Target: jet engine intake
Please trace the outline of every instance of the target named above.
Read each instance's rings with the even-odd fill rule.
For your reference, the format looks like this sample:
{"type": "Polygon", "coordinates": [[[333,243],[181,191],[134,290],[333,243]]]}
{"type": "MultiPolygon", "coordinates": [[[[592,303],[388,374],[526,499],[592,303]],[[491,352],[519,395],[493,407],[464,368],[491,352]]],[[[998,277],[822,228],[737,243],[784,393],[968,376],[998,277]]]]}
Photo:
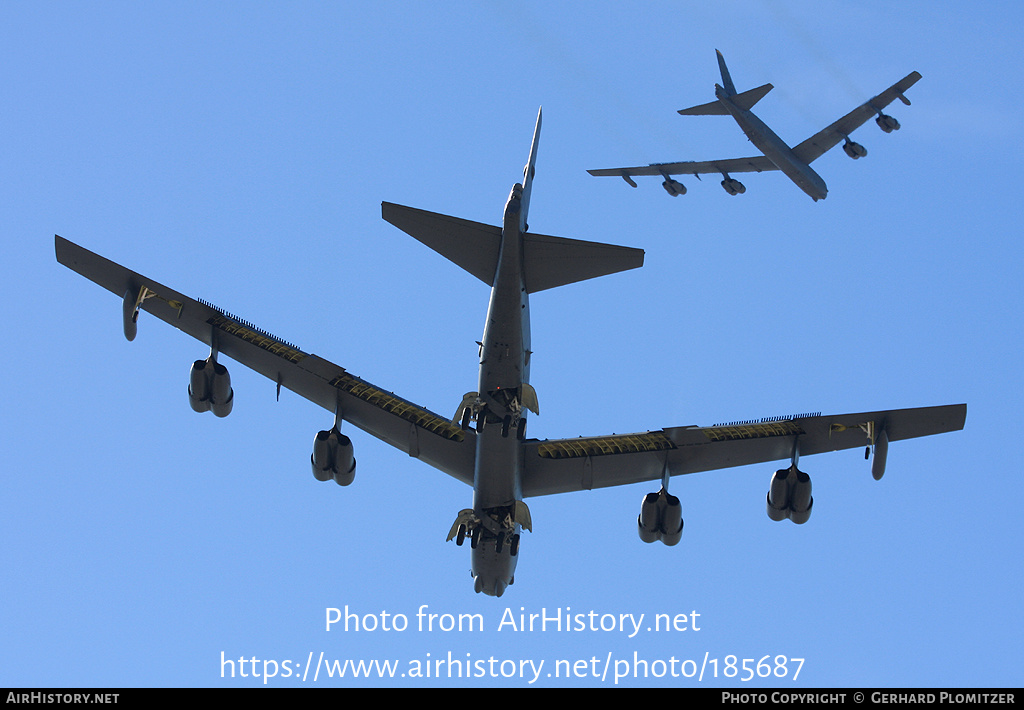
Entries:
{"type": "Polygon", "coordinates": [[[799,471],[794,465],[787,469],[780,469],[773,476],[767,498],[767,513],[769,518],[775,521],[780,521],[788,518],[797,524],[804,524],[809,518],[813,504],[810,478],[806,473],[799,471]]]}
{"type": "Polygon", "coordinates": [[[674,197],[681,195],[685,195],[687,191],[684,185],[674,179],[666,178],[666,180],[661,184],[668,194],[674,197]]]}
{"type": "Polygon", "coordinates": [[[894,117],[880,113],[876,119],[876,123],[884,132],[889,133],[900,129],[900,124],[894,117]]]}
{"type": "Polygon", "coordinates": [[[680,502],[678,498],[668,493],[663,487],[659,492],[647,494],[642,501],[641,511],[638,517],[638,532],[641,540],[647,543],[652,543],[658,540],[669,546],[676,545],[681,539],[683,524],[680,502]]]}
{"type": "Polygon", "coordinates": [[[225,417],[231,412],[233,404],[233,391],[230,384],[230,377],[226,367],[220,364],[212,356],[206,360],[196,360],[191,369],[188,391],[190,404],[194,411],[201,412],[212,411],[216,417],[225,417]]]}
{"type": "Polygon", "coordinates": [[[844,143],[843,148],[844,152],[851,158],[856,160],[867,155],[867,150],[861,144],[848,140],[844,143]]]}
{"type": "Polygon", "coordinates": [[[333,479],[338,485],[345,486],[350,485],[354,480],[356,464],[353,445],[349,438],[336,429],[319,431],[314,440],[313,451],[311,457],[311,464],[314,477],[319,481],[327,481],[333,479]]]}
{"type": "Polygon", "coordinates": [[[727,178],[721,181],[722,186],[729,195],[744,194],[746,190],[745,186],[738,180],[731,178],[727,178]]]}

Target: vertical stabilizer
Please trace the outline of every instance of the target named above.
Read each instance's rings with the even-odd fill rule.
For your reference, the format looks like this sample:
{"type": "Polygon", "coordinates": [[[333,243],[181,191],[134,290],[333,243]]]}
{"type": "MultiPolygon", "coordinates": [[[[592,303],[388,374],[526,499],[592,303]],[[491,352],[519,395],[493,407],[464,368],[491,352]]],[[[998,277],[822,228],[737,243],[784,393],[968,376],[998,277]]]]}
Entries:
{"type": "Polygon", "coordinates": [[[724,88],[728,95],[732,96],[737,93],[734,85],[728,70],[722,53],[716,49],[716,52],[724,88]]]}
{"type": "Polygon", "coordinates": [[[542,118],[542,107],[539,109],[529,155],[528,161],[524,169],[523,188],[521,203],[520,227],[524,232],[526,229],[527,217],[532,186],[535,170],[542,118]]]}

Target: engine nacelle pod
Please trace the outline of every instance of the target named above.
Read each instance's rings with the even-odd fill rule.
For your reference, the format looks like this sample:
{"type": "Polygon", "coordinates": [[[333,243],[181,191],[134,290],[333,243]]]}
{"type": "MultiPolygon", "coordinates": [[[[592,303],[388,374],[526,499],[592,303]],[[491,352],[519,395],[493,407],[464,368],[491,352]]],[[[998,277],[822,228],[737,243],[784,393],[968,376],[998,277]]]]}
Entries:
{"type": "Polygon", "coordinates": [[[663,488],[660,492],[647,494],[642,501],[641,512],[637,519],[639,537],[646,543],[652,543],[660,539],[664,544],[671,546],[677,544],[681,538],[683,525],[680,501],[677,497],[670,495],[663,488]]]}
{"type": "Polygon", "coordinates": [[[233,391],[230,384],[230,377],[225,366],[214,362],[211,378],[211,410],[215,416],[223,418],[230,414],[233,406],[233,391]]]}
{"type": "Polygon", "coordinates": [[[789,516],[792,521],[797,524],[804,524],[809,518],[813,504],[813,499],[811,495],[811,485],[810,478],[807,474],[797,470],[794,482],[791,487],[790,511],[789,516]]]}
{"type": "Polygon", "coordinates": [[[671,178],[667,178],[662,184],[663,187],[669,195],[673,196],[685,195],[687,190],[683,184],[671,178]]]}
{"type": "Polygon", "coordinates": [[[354,456],[354,449],[350,439],[336,430],[319,431],[314,440],[313,452],[311,456],[311,464],[314,477],[320,481],[335,480],[339,485],[346,486],[352,483],[355,475],[356,463],[354,456]]]}
{"type": "Polygon", "coordinates": [[[797,524],[804,524],[809,518],[813,503],[810,477],[805,473],[798,470],[794,465],[789,468],[778,470],[773,476],[767,499],[767,513],[770,519],[777,522],[788,518],[797,524]]]}
{"type": "Polygon", "coordinates": [[[203,360],[196,360],[193,365],[190,372],[190,378],[188,390],[190,404],[193,410],[200,413],[206,412],[210,410],[209,394],[209,383],[206,374],[206,368],[207,362],[203,360]]]}
{"type": "Polygon", "coordinates": [[[648,493],[643,499],[641,508],[641,512],[638,518],[638,530],[641,540],[646,543],[652,543],[658,540],[660,531],[659,527],[658,512],[659,493],[648,493]]]}
{"type": "Polygon", "coordinates": [[[746,190],[745,186],[740,181],[730,178],[722,180],[721,185],[729,195],[744,194],[746,190]]]}
{"type": "Polygon", "coordinates": [[[843,148],[844,152],[852,159],[858,159],[867,155],[867,150],[861,144],[850,141],[844,143],[843,148]]]}
{"type": "Polygon", "coordinates": [[[195,361],[191,369],[189,386],[188,391],[190,404],[194,411],[201,412],[212,411],[217,417],[225,417],[231,412],[233,405],[233,391],[230,384],[230,375],[224,366],[210,359],[195,361]]]}
{"type": "Polygon", "coordinates": [[[776,522],[784,520],[788,517],[788,509],[789,485],[787,480],[789,472],[788,468],[776,471],[772,479],[767,499],[767,513],[769,518],[776,522]]]}
{"type": "Polygon", "coordinates": [[[880,114],[876,119],[876,123],[884,132],[889,133],[900,129],[900,124],[894,117],[883,114],[880,114]]]}
{"type": "Polygon", "coordinates": [[[681,539],[683,528],[683,522],[680,502],[678,498],[666,493],[662,500],[664,500],[661,518],[661,539],[664,544],[668,546],[675,546],[681,539]]]}

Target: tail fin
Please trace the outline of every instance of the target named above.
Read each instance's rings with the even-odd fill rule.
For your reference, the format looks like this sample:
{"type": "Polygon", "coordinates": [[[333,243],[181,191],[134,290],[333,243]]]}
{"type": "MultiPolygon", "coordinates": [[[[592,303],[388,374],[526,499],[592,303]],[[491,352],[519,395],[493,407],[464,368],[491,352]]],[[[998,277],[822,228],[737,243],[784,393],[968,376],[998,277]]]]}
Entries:
{"type": "Polygon", "coordinates": [[[524,169],[523,190],[521,201],[521,219],[524,226],[526,223],[534,175],[540,136],[542,113],[542,108],[539,108],[529,156],[527,163],[524,169]]]}
{"type": "Polygon", "coordinates": [[[716,49],[716,52],[724,88],[729,96],[733,96],[737,93],[725,62],[724,57],[720,51],[716,49]]]}

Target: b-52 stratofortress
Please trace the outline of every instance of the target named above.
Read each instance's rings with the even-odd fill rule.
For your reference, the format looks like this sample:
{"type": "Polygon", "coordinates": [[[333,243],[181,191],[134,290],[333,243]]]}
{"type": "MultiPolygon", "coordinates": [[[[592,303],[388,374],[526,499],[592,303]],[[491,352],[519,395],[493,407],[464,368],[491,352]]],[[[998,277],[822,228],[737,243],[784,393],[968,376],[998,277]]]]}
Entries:
{"type": "Polygon", "coordinates": [[[906,106],[911,104],[903,93],[922,77],[918,72],[914,72],[795,147],[791,148],[763,122],[750,109],[774,87],[771,83],[737,94],[722,53],[716,49],[723,85],[715,85],[716,101],[677,111],[682,115],[731,115],[753,145],[763,153],[759,156],[721,160],[660,163],[636,167],[588,170],[592,176],[620,176],[632,187],[638,187],[632,176],[662,175],[664,189],[672,196],[686,194],[686,187],[670,176],[682,175],[722,174],[721,186],[731,195],[742,194],[747,190],[740,181],[730,177],[730,173],[771,171],[780,170],[816,202],[827,197],[827,187],[824,181],[809,165],[842,140],[844,152],[855,160],[867,155],[867,150],[861,145],[850,140],[849,135],[871,117],[876,115],[876,123],[885,133],[900,129],[899,121],[881,111],[898,97],[906,106]]]}
{"type": "Polygon", "coordinates": [[[453,419],[428,411],[289,343],[205,301],[193,299],[57,236],[56,260],[122,298],[123,329],[128,341],[136,338],[139,312],[145,311],[191,335],[211,348],[208,358],[195,360],[189,376],[188,399],[193,410],[227,417],[234,403],[229,373],[218,357],[228,356],[334,414],[334,426],[315,434],[310,462],[314,478],[346,486],[353,482],[356,466],[351,439],[340,431],[344,421],[473,487],[473,506],[459,512],[447,536],[459,545],[470,542],[475,591],[500,597],[514,580],[522,529],[533,530],[527,498],[649,481],[660,481],[660,489],[644,496],[637,524],[642,541],[677,545],[683,525],[680,500],[667,492],[671,476],[779,460],[791,462],[774,474],[767,497],[767,512],[771,519],[806,523],[813,504],[809,477],[797,468],[798,456],[856,447],[874,448],[872,471],[877,479],[884,471],[889,442],[963,429],[966,404],[829,416],[805,415],[706,427],[684,426],[632,434],[548,440],[526,438],[527,413],[539,414],[538,396],[528,382],[532,358],[528,296],[543,290],[643,266],[644,252],[639,249],[537,234],[527,229],[527,220],[541,126],[540,112],[522,182],[512,185],[500,227],[384,202],[383,218],[455,263],[491,287],[479,357],[478,390],[463,396],[453,419]]]}

